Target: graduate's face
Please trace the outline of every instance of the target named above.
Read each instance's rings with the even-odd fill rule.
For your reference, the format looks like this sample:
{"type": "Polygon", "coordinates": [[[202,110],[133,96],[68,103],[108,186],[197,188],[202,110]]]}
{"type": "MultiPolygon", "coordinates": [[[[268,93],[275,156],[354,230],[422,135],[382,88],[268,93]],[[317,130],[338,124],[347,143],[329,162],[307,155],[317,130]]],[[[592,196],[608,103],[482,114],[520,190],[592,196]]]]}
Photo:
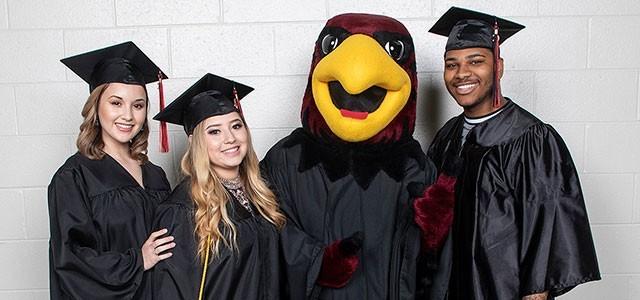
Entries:
{"type": "MultiPolygon", "coordinates": [[[[464,110],[466,116],[473,117],[479,117],[493,112],[492,102],[493,96],[492,90],[493,86],[493,54],[490,49],[482,48],[466,48],[468,49],[450,50],[446,52],[445,57],[444,80],[448,91],[454,97],[456,101],[464,110]]],[[[498,64],[499,79],[502,75],[503,67],[502,59],[499,59],[498,64]]]]}
{"type": "Polygon", "coordinates": [[[147,99],[146,93],[143,87],[139,85],[126,84],[120,83],[110,83],[100,97],[98,107],[98,117],[101,128],[102,137],[105,147],[116,146],[120,144],[127,144],[141,131],[147,115],[147,99]]]}
{"type": "Polygon", "coordinates": [[[204,120],[204,138],[206,142],[209,159],[217,175],[223,178],[231,179],[236,177],[239,173],[239,167],[243,160],[247,152],[248,142],[248,133],[245,125],[237,112],[233,112],[223,115],[213,116],[204,120]]]}

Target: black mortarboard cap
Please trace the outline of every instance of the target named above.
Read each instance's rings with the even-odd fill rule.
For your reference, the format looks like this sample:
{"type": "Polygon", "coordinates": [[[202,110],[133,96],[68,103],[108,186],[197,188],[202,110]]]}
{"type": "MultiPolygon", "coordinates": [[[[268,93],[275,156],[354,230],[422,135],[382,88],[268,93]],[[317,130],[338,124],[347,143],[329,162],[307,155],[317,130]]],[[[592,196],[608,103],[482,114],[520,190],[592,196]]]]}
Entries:
{"type": "Polygon", "coordinates": [[[123,43],[85,53],[62,59],[61,62],[89,84],[91,91],[101,84],[116,82],[121,83],[143,85],[157,81],[160,73],[163,79],[168,78],[133,42],[128,41],[123,43]]]}
{"type": "Polygon", "coordinates": [[[499,43],[501,43],[525,27],[525,26],[491,15],[456,7],[451,7],[432,27],[429,32],[448,37],[446,47],[446,51],[453,50],[477,47],[493,49],[494,47],[493,43],[494,33],[493,25],[497,21],[499,38],[499,43]]]}
{"type": "Polygon", "coordinates": [[[196,126],[205,119],[212,116],[223,115],[235,111],[241,113],[241,109],[235,105],[235,99],[239,100],[251,92],[253,88],[245,85],[213,74],[207,73],[178,97],[163,110],[158,113],[153,119],[183,126],[186,133],[191,134],[196,126]]]}

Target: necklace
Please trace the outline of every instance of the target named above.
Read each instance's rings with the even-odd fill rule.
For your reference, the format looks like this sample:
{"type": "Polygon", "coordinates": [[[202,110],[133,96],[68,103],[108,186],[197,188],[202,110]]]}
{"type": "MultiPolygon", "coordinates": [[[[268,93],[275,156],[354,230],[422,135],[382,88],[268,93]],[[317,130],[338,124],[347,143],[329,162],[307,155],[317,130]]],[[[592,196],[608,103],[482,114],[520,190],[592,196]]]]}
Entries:
{"type": "Polygon", "coordinates": [[[242,182],[239,175],[238,177],[232,179],[228,179],[220,178],[221,183],[240,203],[247,211],[252,212],[250,202],[244,190],[242,182]]]}
{"type": "Polygon", "coordinates": [[[228,189],[238,189],[243,187],[243,185],[239,174],[237,177],[230,179],[220,178],[220,180],[223,186],[224,186],[228,189]]]}

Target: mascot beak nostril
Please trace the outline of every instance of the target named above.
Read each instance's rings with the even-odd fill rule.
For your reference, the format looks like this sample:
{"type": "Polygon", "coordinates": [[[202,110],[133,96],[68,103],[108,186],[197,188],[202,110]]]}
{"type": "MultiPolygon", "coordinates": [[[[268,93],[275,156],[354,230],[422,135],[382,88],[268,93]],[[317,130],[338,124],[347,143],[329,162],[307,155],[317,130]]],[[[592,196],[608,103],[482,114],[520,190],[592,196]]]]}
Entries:
{"type": "Polygon", "coordinates": [[[359,94],[349,94],[338,81],[332,81],[328,83],[330,96],[333,103],[336,108],[350,111],[371,113],[378,109],[387,94],[387,90],[376,86],[371,87],[359,94]]]}

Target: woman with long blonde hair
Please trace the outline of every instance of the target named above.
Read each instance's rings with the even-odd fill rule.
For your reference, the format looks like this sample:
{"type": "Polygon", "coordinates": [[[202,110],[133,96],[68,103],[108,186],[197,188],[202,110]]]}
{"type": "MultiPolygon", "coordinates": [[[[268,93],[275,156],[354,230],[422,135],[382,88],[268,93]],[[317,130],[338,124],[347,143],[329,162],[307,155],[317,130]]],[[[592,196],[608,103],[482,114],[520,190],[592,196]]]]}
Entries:
{"type": "Polygon", "coordinates": [[[280,299],[281,291],[278,231],[284,224],[284,217],[279,211],[275,196],[261,178],[257,157],[253,148],[249,131],[239,106],[239,100],[254,89],[212,74],[206,74],[153,119],[183,125],[189,140],[188,148],[182,159],[181,168],[185,178],[174,190],[169,198],[159,206],[156,215],[155,228],[167,228],[178,242],[171,259],[161,262],[154,271],[154,299],[280,299]]]}
{"type": "Polygon", "coordinates": [[[89,84],[91,93],[82,110],[83,120],[77,140],[78,152],[67,159],[54,175],[49,186],[48,194],[50,225],[50,241],[49,262],[51,299],[151,299],[151,279],[147,280],[150,269],[159,261],[171,256],[170,249],[175,246],[171,236],[161,237],[167,230],[150,231],[155,210],[159,202],[169,194],[170,187],[163,170],[149,161],[146,154],[149,134],[147,115],[149,102],[145,85],[165,76],[157,67],[132,41],[63,59],[62,62],[89,84]]]}

